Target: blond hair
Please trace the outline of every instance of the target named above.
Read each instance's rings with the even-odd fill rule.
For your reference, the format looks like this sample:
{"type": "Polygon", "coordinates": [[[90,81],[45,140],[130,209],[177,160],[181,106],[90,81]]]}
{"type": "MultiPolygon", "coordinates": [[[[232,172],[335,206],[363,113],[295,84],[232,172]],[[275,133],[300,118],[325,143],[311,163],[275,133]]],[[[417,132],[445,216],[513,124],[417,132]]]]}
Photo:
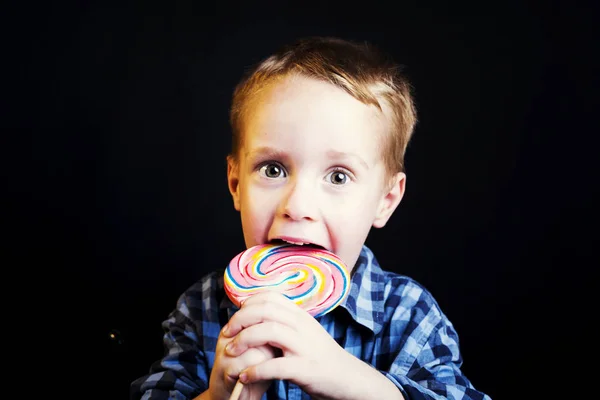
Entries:
{"type": "Polygon", "coordinates": [[[244,121],[253,98],[272,84],[288,76],[296,74],[330,83],[343,90],[364,104],[376,106],[382,113],[388,114],[391,129],[382,146],[384,164],[389,175],[404,171],[404,157],[408,143],[413,133],[417,118],[409,82],[400,72],[400,66],[389,61],[378,51],[367,43],[358,43],[336,38],[322,37],[312,37],[303,39],[283,48],[248,71],[244,77],[234,90],[230,112],[230,122],[232,130],[232,152],[229,157],[236,161],[243,143],[244,121]]]}

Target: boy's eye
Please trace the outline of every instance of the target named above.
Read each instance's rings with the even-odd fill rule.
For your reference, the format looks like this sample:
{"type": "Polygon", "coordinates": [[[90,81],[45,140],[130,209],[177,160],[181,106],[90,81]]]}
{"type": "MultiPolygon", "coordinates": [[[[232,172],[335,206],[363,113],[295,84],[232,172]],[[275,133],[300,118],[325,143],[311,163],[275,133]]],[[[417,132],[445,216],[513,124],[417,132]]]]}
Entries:
{"type": "Polygon", "coordinates": [[[280,165],[272,163],[271,163],[263,165],[260,169],[260,173],[269,178],[274,178],[285,177],[285,174],[282,167],[280,165]]]}
{"type": "Polygon", "coordinates": [[[346,183],[348,179],[348,178],[347,174],[341,171],[333,171],[330,176],[330,181],[335,185],[342,185],[346,183]]]}

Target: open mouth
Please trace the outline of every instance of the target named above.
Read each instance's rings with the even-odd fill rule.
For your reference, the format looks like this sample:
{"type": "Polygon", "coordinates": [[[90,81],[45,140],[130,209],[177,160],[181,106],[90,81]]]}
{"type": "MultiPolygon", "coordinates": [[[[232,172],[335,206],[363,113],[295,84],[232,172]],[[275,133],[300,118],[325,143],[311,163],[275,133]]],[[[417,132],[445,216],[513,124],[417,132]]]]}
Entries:
{"type": "Polygon", "coordinates": [[[313,243],[307,242],[295,242],[277,238],[269,241],[269,244],[280,245],[294,245],[298,246],[309,247],[322,250],[328,250],[321,246],[313,243]]]}

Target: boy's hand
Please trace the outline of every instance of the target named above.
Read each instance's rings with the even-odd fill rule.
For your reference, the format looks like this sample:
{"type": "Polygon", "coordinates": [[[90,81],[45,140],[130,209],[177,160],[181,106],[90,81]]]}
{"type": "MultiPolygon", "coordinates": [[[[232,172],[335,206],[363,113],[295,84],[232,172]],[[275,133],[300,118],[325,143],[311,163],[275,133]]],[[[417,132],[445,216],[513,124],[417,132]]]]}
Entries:
{"type": "Polygon", "coordinates": [[[260,363],[254,363],[245,370],[241,380],[250,383],[279,379],[288,380],[295,383],[311,396],[323,398],[350,398],[360,390],[352,385],[362,381],[357,377],[364,373],[367,365],[344,350],[312,316],[281,294],[272,291],[255,295],[245,301],[240,310],[236,312],[227,325],[227,334],[234,338],[225,353],[230,357],[239,357],[258,347],[268,345],[281,349],[284,357],[272,358],[260,363]]]}
{"type": "MultiPolygon", "coordinates": [[[[237,356],[230,356],[225,350],[227,346],[233,339],[233,335],[229,336],[222,330],[219,336],[216,347],[215,362],[210,376],[209,389],[211,400],[228,400],[237,382],[240,372],[246,368],[266,361],[272,359],[276,356],[276,349],[268,345],[258,345],[237,356]]],[[[271,383],[271,380],[264,380],[260,382],[245,384],[240,396],[239,400],[260,400],[262,396],[267,390],[271,383]]]]}

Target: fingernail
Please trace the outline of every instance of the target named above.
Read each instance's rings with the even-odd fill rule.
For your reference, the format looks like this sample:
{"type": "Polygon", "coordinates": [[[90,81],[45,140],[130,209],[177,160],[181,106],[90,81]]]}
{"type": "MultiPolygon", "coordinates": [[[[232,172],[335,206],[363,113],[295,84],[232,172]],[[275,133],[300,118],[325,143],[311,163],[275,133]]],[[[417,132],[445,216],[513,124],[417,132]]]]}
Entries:
{"type": "Polygon", "coordinates": [[[246,383],[248,381],[248,377],[246,372],[242,372],[239,376],[239,380],[243,383],[246,383]]]}
{"type": "Polygon", "coordinates": [[[232,341],[227,344],[225,349],[227,353],[233,354],[233,350],[235,346],[234,342],[232,341]]]}
{"type": "Polygon", "coordinates": [[[229,329],[230,329],[228,324],[227,324],[222,328],[222,332],[224,336],[225,334],[227,337],[229,333],[229,329]]]}

